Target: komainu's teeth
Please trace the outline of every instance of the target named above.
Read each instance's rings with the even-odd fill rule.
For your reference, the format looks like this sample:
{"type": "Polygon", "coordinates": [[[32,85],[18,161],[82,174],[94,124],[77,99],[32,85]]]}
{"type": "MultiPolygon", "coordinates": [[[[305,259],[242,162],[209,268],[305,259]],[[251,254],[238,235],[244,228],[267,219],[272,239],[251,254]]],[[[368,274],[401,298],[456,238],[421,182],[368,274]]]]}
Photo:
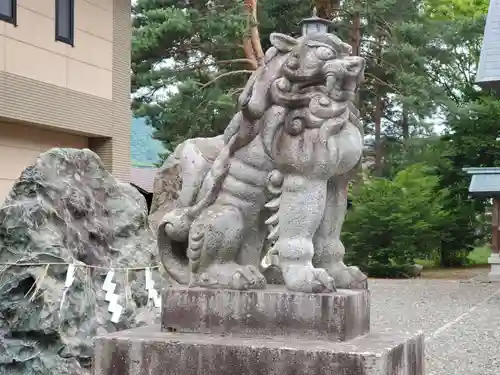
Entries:
{"type": "Polygon", "coordinates": [[[204,241],[201,240],[197,241],[193,240],[189,243],[189,247],[194,250],[198,250],[199,249],[202,247],[204,241]]]}
{"type": "Polygon", "coordinates": [[[198,241],[203,238],[204,234],[202,231],[198,231],[200,232],[195,232],[190,235],[192,240],[198,241]]]}
{"type": "Polygon", "coordinates": [[[281,187],[268,186],[268,190],[271,194],[276,195],[277,195],[281,194],[282,190],[281,192],[281,187]]]}
{"type": "Polygon", "coordinates": [[[276,246],[274,246],[269,250],[268,254],[271,255],[279,255],[279,252],[276,246]]]}
{"type": "Polygon", "coordinates": [[[280,203],[281,199],[281,196],[278,197],[273,199],[267,203],[265,205],[266,208],[271,209],[275,209],[279,208],[280,203]]]}
{"type": "Polygon", "coordinates": [[[275,226],[270,233],[267,238],[268,240],[273,241],[277,239],[279,235],[279,225],[275,226]]]}
{"type": "Polygon", "coordinates": [[[279,216],[278,212],[276,212],[265,221],[265,224],[268,225],[273,225],[277,224],[279,220],[279,216]]]}

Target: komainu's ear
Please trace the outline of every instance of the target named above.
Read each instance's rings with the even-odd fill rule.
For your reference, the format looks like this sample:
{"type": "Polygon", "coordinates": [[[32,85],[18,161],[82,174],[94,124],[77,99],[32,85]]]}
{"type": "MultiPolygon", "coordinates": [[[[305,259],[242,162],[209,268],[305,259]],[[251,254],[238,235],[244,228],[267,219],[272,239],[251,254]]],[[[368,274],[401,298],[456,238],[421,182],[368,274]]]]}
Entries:
{"type": "Polygon", "coordinates": [[[298,43],[296,39],[287,35],[279,33],[271,33],[270,38],[271,43],[279,52],[284,53],[290,52],[298,43]]]}
{"type": "Polygon", "coordinates": [[[347,72],[350,76],[356,77],[363,73],[363,72],[365,68],[365,59],[361,57],[357,56],[349,56],[344,58],[345,66],[345,68],[347,72]]]}

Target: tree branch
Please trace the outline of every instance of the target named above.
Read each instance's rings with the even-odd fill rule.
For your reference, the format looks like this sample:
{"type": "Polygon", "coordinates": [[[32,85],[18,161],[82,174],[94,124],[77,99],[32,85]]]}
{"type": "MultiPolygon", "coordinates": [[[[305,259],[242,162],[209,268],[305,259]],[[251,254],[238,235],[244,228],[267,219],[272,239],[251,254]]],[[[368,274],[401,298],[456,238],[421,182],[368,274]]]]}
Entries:
{"type": "Polygon", "coordinates": [[[196,64],[195,64],[178,69],[174,68],[171,70],[178,72],[184,72],[197,69],[214,66],[225,64],[235,64],[242,63],[253,64],[254,60],[249,59],[245,58],[236,58],[238,59],[224,60],[219,60],[211,62],[196,64]]]}
{"type": "Polygon", "coordinates": [[[244,3],[247,10],[249,14],[248,23],[248,29],[249,35],[244,38],[243,45],[245,56],[254,62],[250,65],[251,69],[255,70],[262,64],[264,57],[264,52],[261,45],[257,19],[257,0],[245,0],[244,3]]]}
{"type": "Polygon", "coordinates": [[[247,70],[249,69],[245,70],[239,70],[227,72],[221,74],[217,76],[213,79],[205,84],[202,85],[201,88],[202,89],[212,84],[223,77],[238,74],[252,74],[255,72],[252,70],[247,70]]]}
{"type": "Polygon", "coordinates": [[[254,70],[256,70],[258,66],[258,63],[255,55],[254,52],[251,40],[251,38],[245,37],[244,41],[243,42],[243,48],[245,55],[249,61],[249,67],[254,70]]]}
{"type": "Polygon", "coordinates": [[[247,0],[247,3],[251,4],[251,14],[250,12],[251,20],[250,30],[251,34],[251,40],[252,46],[254,51],[258,66],[262,65],[264,57],[264,52],[260,40],[260,35],[258,27],[257,14],[257,0],[247,0]]]}
{"type": "Polygon", "coordinates": [[[389,84],[389,83],[382,80],[374,75],[370,73],[365,73],[365,77],[369,77],[376,81],[378,83],[393,90],[396,93],[403,96],[403,94],[393,85],[389,84]]]}

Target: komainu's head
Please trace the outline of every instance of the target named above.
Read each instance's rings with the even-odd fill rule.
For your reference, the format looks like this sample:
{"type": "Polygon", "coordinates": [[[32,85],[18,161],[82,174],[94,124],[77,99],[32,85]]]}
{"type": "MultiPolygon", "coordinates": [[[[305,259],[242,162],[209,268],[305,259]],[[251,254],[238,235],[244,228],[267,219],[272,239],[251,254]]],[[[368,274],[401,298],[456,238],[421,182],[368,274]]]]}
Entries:
{"type": "Polygon", "coordinates": [[[363,77],[365,62],[363,58],[356,56],[351,56],[351,47],[332,34],[320,33],[313,33],[297,39],[281,34],[271,34],[271,40],[273,47],[286,56],[281,66],[280,77],[276,81],[276,86],[278,97],[278,102],[294,106],[294,102],[304,106],[304,99],[309,98],[312,91],[320,91],[325,93],[335,100],[342,101],[352,99],[363,77]]]}
{"type": "Polygon", "coordinates": [[[276,104],[290,109],[308,106],[311,99],[318,93],[322,93],[335,101],[342,101],[352,100],[358,87],[362,80],[365,62],[363,58],[355,56],[350,56],[351,47],[332,34],[321,33],[311,34],[297,39],[283,34],[274,33],[269,37],[272,45],[266,52],[263,65],[252,75],[239,98],[239,106],[247,118],[254,120],[261,118],[265,112],[271,105],[276,104]]]}

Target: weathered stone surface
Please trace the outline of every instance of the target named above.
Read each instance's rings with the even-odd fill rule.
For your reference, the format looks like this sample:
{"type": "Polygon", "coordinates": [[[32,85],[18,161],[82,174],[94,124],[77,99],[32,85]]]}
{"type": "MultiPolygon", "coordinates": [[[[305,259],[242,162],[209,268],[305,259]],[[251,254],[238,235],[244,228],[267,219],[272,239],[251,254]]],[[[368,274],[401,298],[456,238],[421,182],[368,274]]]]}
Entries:
{"type": "Polygon", "coordinates": [[[363,77],[365,62],[363,58],[351,55],[352,48],[334,35],[324,32],[311,32],[299,38],[273,32],[263,63],[250,78],[240,96],[238,110],[221,136],[188,140],[181,144],[167,160],[156,181],[152,218],[158,235],[159,252],[167,273],[180,284],[219,289],[263,289],[267,283],[259,265],[269,250],[278,257],[284,283],[289,290],[312,293],[342,289],[366,288],[366,276],[356,267],[348,267],[343,263],[345,249],[339,238],[347,206],[346,187],[362,155],[363,146],[362,125],[359,120],[360,114],[353,101],[363,77]]]}
{"type": "Polygon", "coordinates": [[[270,284],[280,285],[284,284],[283,276],[281,270],[278,266],[274,265],[269,266],[263,270],[263,274],[266,279],[267,283],[270,284]]]}
{"type": "Polygon", "coordinates": [[[490,271],[488,275],[488,281],[491,282],[500,282],[500,254],[496,254],[494,253],[488,258],[488,262],[491,266],[490,271]]]}
{"type": "MultiPolygon", "coordinates": [[[[119,324],[110,323],[110,315],[102,286],[108,267],[124,267],[157,265],[155,238],[148,226],[144,198],[130,185],[118,181],[105,170],[98,156],[89,150],[65,149],[53,149],[41,155],[35,164],[25,169],[0,210],[0,263],[9,265],[0,267],[0,374],[19,375],[72,375],[89,373],[92,354],[92,336],[139,326],[145,323],[154,322],[156,313],[145,307],[147,296],[144,289],[144,271],[134,272],[116,271],[117,292],[121,297],[119,301],[125,308],[119,324]],[[60,310],[60,304],[63,293],[67,265],[57,263],[74,263],[77,267],[75,279],[60,310]],[[81,268],[82,264],[103,268],[81,268]],[[129,299],[125,299],[127,285],[129,299]],[[24,266],[15,263],[33,264],[24,266]]],[[[154,272],[159,285],[158,273],[154,272]]]]}
{"type": "Polygon", "coordinates": [[[163,217],[167,212],[179,207],[185,207],[192,203],[196,191],[188,188],[190,187],[194,188],[202,184],[200,180],[204,179],[212,164],[224,146],[224,141],[222,136],[210,138],[198,138],[190,139],[180,144],[167,158],[155,177],[153,197],[149,218],[150,225],[156,233],[163,217]],[[183,184],[185,188],[181,191],[183,184]]]}
{"type": "Polygon", "coordinates": [[[167,333],[159,332],[160,326],[155,326],[116,333],[95,339],[95,352],[94,375],[140,375],[144,374],[159,375],[300,375],[424,375],[424,337],[420,334],[399,334],[387,333],[366,335],[347,342],[336,342],[316,340],[299,340],[292,338],[281,338],[258,336],[252,338],[215,336],[216,335],[167,333]]]}
{"type": "Polygon", "coordinates": [[[269,287],[264,290],[241,291],[228,289],[220,290],[174,286],[166,289],[163,296],[162,327],[164,331],[221,334],[289,336],[340,341],[345,341],[369,332],[370,316],[369,292],[365,290],[340,290],[334,293],[319,293],[313,294],[287,291],[285,287],[269,287]]]}
{"type": "Polygon", "coordinates": [[[421,275],[424,267],[422,265],[416,264],[412,266],[410,270],[410,276],[415,277],[417,277],[421,275]]]}

